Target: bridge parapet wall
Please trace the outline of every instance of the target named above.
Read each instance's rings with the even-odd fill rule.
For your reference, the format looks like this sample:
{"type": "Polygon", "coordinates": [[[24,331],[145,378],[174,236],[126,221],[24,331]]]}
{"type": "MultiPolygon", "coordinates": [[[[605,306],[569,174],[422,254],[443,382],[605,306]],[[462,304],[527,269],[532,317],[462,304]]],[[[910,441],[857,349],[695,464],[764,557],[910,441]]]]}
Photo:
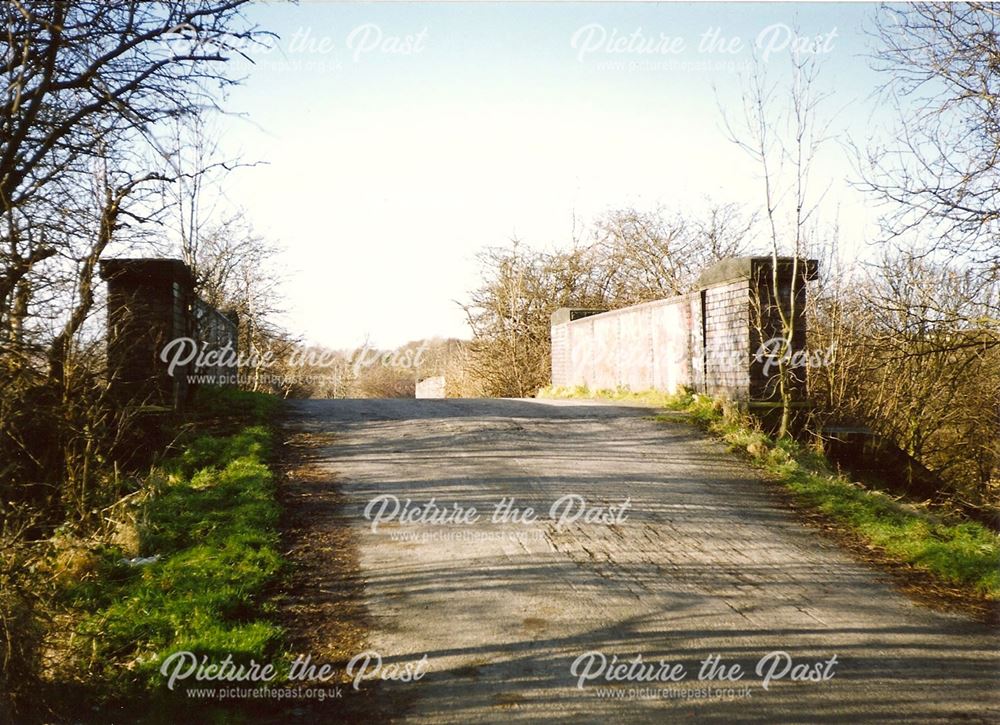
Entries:
{"type": "MultiPolygon", "coordinates": [[[[792,352],[805,348],[805,306],[806,282],[817,275],[816,261],[778,258],[776,268],[771,256],[726,259],[707,269],[699,279],[696,292],[610,311],[563,307],[552,314],[552,384],[558,386],[585,386],[591,389],[655,389],[673,392],[685,388],[742,401],[766,401],[776,399],[776,369],[757,359],[762,344],[782,334],[781,315],[792,322],[792,352]],[[790,292],[796,290],[794,305],[790,292]]],[[[804,387],[804,370],[797,371],[796,386],[804,387]]]]}

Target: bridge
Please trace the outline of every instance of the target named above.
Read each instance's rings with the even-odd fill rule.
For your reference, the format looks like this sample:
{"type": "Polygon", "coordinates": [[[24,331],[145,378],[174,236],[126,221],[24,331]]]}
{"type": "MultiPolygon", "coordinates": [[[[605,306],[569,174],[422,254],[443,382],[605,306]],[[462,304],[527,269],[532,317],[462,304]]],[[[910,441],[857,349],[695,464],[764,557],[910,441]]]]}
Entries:
{"type": "Polygon", "coordinates": [[[721,721],[801,721],[996,720],[1000,715],[994,686],[1000,673],[994,631],[986,624],[916,606],[877,571],[803,523],[778,488],[690,424],[653,422],[649,409],[593,401],[509,400],[300,400],[289,405],[290,445],[301,464],[286,483],[285,502],[293,527],[288,545],[300,578],[288,604],[299,649],[338,658],[361,647],[377,651],[388,665],[426,661],[426,674],[418,684],[386,680],[371,699],[344,704],[355,717],[402,717],[411,722],[568,722],[675,721],[691,717],[721,721]],[[609,682],[599,675],[580,684],[580,657],[597,651],[609,660],[680,663],[690,675],[677,682],[609,682]],[[827,681],[792,680],[791,669],[762,687],[777,651],[812,669],[836,657],[827,681]],[[746,673],[739,681],[698,681],[702,661],[713,655],[746,673]],[[607,685],[629,685],[636,696],[622,698],[601,696],[607,685]]]}

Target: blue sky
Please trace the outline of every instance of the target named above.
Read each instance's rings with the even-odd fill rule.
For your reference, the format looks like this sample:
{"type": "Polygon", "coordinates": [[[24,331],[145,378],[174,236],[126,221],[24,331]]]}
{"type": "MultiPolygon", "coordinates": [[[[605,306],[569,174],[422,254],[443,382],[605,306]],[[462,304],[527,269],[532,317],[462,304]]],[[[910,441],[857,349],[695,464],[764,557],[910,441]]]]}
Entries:
{"type": "Polygon", "coordinates": [[[710,200],[761,207],[760,184],[756,167],[725,136],[719,107],[738,111],[741,82],[759,36],[758,56],[773,47],[765,67],[776,80],[787,70],[785,43],[794,31],[812,40],[822,66],[820,86],[832,94],[824,106],[834,137],[817,161],[816,176],[829,186],[826,208],[838,217],[846,249],[862,253],[876,218],[867,201],[851,188],[851,162],[842,141],[867,142],[873,123],[870,95],[881,79],[867,67],[870,40],[863,31],[875,8],[866,4],[344,4],[307,2],[254,5],[251,18],[282,37],[268,53],[255,52],[245,84],[231,93],[225,107],[246,117],[220,120],[227,150],[267,164],[236,172],[226,181],[226,196],[258,230],[285,246],[279,263],[288,272],[286,325],[309,341],[336,347],[358,346],[366,337],[385,347],[426,336],[468,336],[458,301],[477,283],[476,251],[517,237],[527,244],[549,248],[568,245],[572,231],[609,209],[630,206],[696,212],[710,200]],[[741,38],[744,48],[738,53],[698,52],[702,35],[715,27],[722,38],[741,38]],[[621,52],[605,52],[616,36],[637,39],[621,52]],[[671,44],[673,53],[652,53],[671,44]]]}

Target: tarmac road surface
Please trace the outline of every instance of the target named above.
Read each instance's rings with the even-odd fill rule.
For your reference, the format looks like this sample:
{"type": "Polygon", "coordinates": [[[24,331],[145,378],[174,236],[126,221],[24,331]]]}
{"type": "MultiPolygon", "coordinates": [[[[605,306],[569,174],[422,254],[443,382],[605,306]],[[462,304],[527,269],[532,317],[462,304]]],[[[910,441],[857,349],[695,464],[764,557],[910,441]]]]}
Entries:
{"type": "Polygon", "coordinates": [[[654,423],[647,408],[579,400],[311,400],[290,403],[290,426],[300,431],[334,434],[315,459],[322,472],[314,486],[338,486],[357,550],[371,625],[367,645],[382,657],[383,674],[421,674],[416,681],[388,680],[378,685],[392,716],[409,722],[454,723],[512,721],[614,722],[687,720],[1000,722],[998,631],[985,624],[916,605],[892,588],[885,577],[788,512],[779,495],[736,456],[686,423],[654,423]],[[697,678],[707,657],[718,656],[714,680],[697,678]]]}

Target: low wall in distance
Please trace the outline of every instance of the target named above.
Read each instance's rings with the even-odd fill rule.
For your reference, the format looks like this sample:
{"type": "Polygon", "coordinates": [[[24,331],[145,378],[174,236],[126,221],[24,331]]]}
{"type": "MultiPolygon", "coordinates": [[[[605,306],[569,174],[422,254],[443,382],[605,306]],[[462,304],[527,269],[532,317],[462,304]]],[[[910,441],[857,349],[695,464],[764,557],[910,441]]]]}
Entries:
{"type": "Polygon", "coordinates": [[[435,376],[417,382],[415,390],[415,398],[445,398],[446,381],[444,376],[435,376]]]}

